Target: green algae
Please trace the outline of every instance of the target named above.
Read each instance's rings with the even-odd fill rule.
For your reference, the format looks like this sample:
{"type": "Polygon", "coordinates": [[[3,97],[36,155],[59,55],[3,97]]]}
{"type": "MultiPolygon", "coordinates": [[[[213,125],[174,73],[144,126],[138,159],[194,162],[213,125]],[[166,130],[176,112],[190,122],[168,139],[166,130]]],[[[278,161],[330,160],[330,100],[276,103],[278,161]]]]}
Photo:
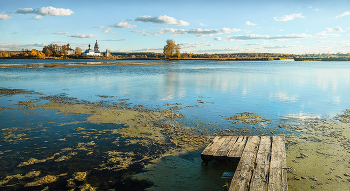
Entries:
{"type": "Polygon", "coordinates": [[[48,176],[45,176],[35,181],[31,182],[25,184],[25,187],[29,187],[38,186],[45,184],[49,184],[54,182],[57,181],[58,177],[56,176],[50,175],[46,175],[48,176]]]}
{"type": "Polygon", "coordinates": [[[350,136],[350,124],[341,122],[341,120],[337,120],[339,116],[338,116],[333,120],[326,120],[322,119],[310,121],[307,122],[303,130],[296,130],[296,132],[301,132],[300,136],[287,136],[286,141],[290,144],[287,149],[287,166],[289,167],[288,180],[288,186],[289,190],[349,190],[350,188],[348,175],[350,172],[350,148],[349,144],[350,136]]]}
{"type": "MultiPolygon", "coordinates": [[[[53,115],[75,115],[84,117],[85,120],[60,123],[56,121],[47,121],[46,124],[53,124],[57,123],[56,127],[62,127],[80,125],[80,127],[72,128],[75,132],[71,132],[64,137],[60,137],[50,141],[34,136],[29,136],[34,132],[42,132],[43,135],[49,129],[42,123],[38,124],[35,128],[30,128],[24,129],[20,127],[1,129],[7,135],[2,137],[6,139],[10,144],[14,144],[14,141],[9,141],[17,137],[18,142],[16,144],[34,139],[40,139],[44,143],[57,145],[55,144],[71,145],[71,137],[75,137],[88,140],[83,142],[77,142],[75,147],[64,147],[48,156],[43,158],[37,157],[20,157],[21,162],[16,164],[19,171],[24,172],[27,166],[32,166],[40,169],[45,164],[63,163],[61,165],[69,165],[70,161],[75,161],[85,158],[94,162],[90,168],[96,175],[96,171],[106,171],[123,172],[136,165],[146,165],[153,161],[164,157],[199,149],[209,143],[210,138],[194,135],[188,132],[191,128],[186,127],[174,121],[170,122],[167,120],[182,119],[186,117],[179,113],[179,107],[172,107],[166,110],[156,110],[144,109],[140,106],[133,108],[126,108],[130,105],[126,103],[111,105],[107,107],[102,104],[98,104],[87,102],[74,103],[76,99],[72,98],[52,96],[42,97],[42,99],[51,101],[49,103],[41,104],[39,99],[18,102],[19,109],[32,110],[34,112],[27,112],[28,115],[36,114],[35,109],[54,110],[58,110],[53,115]],[[104,129],[94,129],[85,127],[86,124],[114,124],[116,128],[104,129]],[[106,147],[100,143],[108,140],[111,145],[107,147],[114,148],[104,152],[102,160],[97,160],[93,158],[101,154],[101,146],[106,147]],[[124,149],[128,147],[135,148],[142,148],[142,150],[128,151],[124,149]],[[112,138],[102,138],[107,136],[112,138]],[[123,125],[122,129],[119,125],[123,125]]],[[[50,189],[50,185],[43,187],[42,185],[53,183],[59,175],[54,175],[47,170],[48,175],[30,182],[27,180],[13,184],[7,179],[0,180],[2,186],[12,187],[21,185],[26,187],[39,186],[44,190],[50,189]]],[[[65,187],[74,189],[87,190],[92,190],[96,188],[88,185],[100,185],[97,182],[80,179],[85,184],[81,185],[75,177],[78,172],[74,172],[71,178],[64,176],[67,181],[65,187]]],[[[47,146],[41,146],[34,149],[37,152],[46,152],[50,153],[47,146]]],[[[132,175],[126,175],[127,178],[132,175]]]]}
{"type": "MultiPolygon", "coordinates": [[[[152,190],[160,190],[167,187],[165,182],[172,176],[163,172],[170,169],[188,169],[197,168],[200,163],[200,158],[194,159],[194,163],[175,162],[162,168],[162,160],[168,157],[178,157],[182,154],[194,151],[199,151],[207,145],[212,137],[206,135],[234,135],[251,132],[252,131],[245,128],[227,129],[220,128],[214,131],[206,132],[199,132],[205,123],[195,124],[197,128],[188,127],[176,121],[186,118],[178,112],[184,107],[175,107],[182,104],[168,105],[172,108],[165,110],[146,110],[139,107],[130,109],[127,103],[105,106],[101,104],[83,102],[77,103],[76,99],[70,98],[50,99],[45,98],[51,102],[44,104],[39,104],[40,100],[21,102],[17,105],[27,110],[44,109],[57,111],[54,115],[71,115],[84,116],[83,120],[70,122],[48,121],[47,124],[53,124],[57,123],[57,127],[65,127],[74,126],[73,131],[65,136],[46,142],[50,144],[65,144],[59,151],[55,151],[47,157],[30,157],[26,156],[21,158],[22,162],[16,164],[18,169],[24,174],[29,173],[24,167],[29,166],[42,171],[38,165],[45,163],[49,164],[55,163],[68,164],[72,161],[81,159],[94,160],[94,165],[89,169],[76,169],[67,176],[61,176],[66,180],[65,187],[73,189],[81,189],[92,190],[97,188],[98,183],[85,178],[82,182],[74,178],[77,172],[106,171],[112,171],[118,173],[124,172],[136,165],[140,165],[149,172],[143,176],[148,182],[152,182],[160,187],[151,187],[152,190]],[[88,128],[85,124],[114,124],[115,128],[103,129],[88,128]],[[103,141],[109,141],[109,148],[101,151],[103,141]],[[102,157],[99,161],[91,157],[101,152],[102,157]],[[70,140],[73,136],[80,140],[73,144],[70,140]],[[127,150],[138,146],[141,150],[127,150]],[[149,167],[152,162],[155,168],[149,167]]],[[[286,135],[287,147],[288,182],[289,190],[343,190],[349,189],[350,171],[349,159],[350,139],[349,112],[348,110],[331,120],[319,119],[306,121],[304,125],[289,125],[279,124],[275,127],[289,130],[296,133],[286,135]]],[[[30,136],[30,131],[36,129],[44,132],[47,128],[44,124],[39,124],[34,128],[13,127],[1,129],[2,139],[11,144],[15,144],[40,138],[30,136]]],[[[39,185],[51,184],[54,178],[50,177],[45,179],[37,178],[33,181],[25,178],[20,174],[15,174],[10,180],[3,177],[0,181],[0,186],[11,187],[13,181],[21,179],[20,185],[39,185]]],[[[250,125],[270,121],[253,113],[246,112],[226,119],[234,123],[241,123],[250,125]]],[[[192,183],[184,181],[196,173],[203,173],[200,171],[190,173],[176,177],[183,182],[177,182],[184,185],[192,183]]],[[[42,146],[36,148],[36,152],[42,152],[47,148],[42,146]]],[[[58,175],[54,175],[48,171],[49,176],[61,177],[58,175]]],[[[1,156],[10,154],[4,151],[1,156]]],[[[126,174],[124,179],[133,175],[126,174]]],[[[28,111],[29,115],[35,114],[28,111]]],[[[49,189],[51,185],[44,187],[49,189]]],[[[142,181],[142,178],[135,178],[142,181]]],[[[175,173],[180,172],[168,171],[175,173]]]]}
{"type": "Polygon", "coordinates": [[[255,124],[263,122],[272,121],[266,118],[261,117],[256,114],[249,112],[242,112],[244,113],[239,113],[231,117],[230,117],[226,119],[234,124],[242,123],[245,124],[255,124]]]}

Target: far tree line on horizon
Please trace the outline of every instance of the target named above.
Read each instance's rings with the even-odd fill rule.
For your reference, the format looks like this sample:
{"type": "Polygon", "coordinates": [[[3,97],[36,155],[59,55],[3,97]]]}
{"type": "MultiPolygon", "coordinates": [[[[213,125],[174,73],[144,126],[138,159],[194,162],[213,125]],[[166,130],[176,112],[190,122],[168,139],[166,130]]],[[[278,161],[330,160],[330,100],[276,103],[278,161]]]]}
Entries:
{"type": "MultiPolygon", "coordinates": [[[[88,58],[93,57],[95,56],[83,55],[82,56],[82,51],[80,47],[76,47],[75,50],[71,49],[69,44],[64,45],[60,46],[56,44],[50,44],[48,45],[43,47],[43,50],[41,51],[34,49],[31,50],[27,49],[23,49],[20,51],[0,51],[0,58],[37,58],[41,59],[46,58],[88,58]]],[[[108,51],[110,58],[116,58],[116,57],[112,55],[108,51]]],[[[98,57],[101,58],[103,57],[98,57]]]]}
{"type": "MultiPolygon", "coordinates": [[[[304,57],[308,58],[312,57],[316,58],[333,57],[340,57],[345,56],[350,57],[350,53],[344,54],[339,52],[335,54],[307,54],[307,53],[299,55],[291,54],[267,53],[231,53],[211,54],[205,53],[203,54],[183,53],[180,52],[181,48],[179,44],[176,44],[174,40],[168,39],[163,49],[163,53],[147,52],[118,52],[110,53],[109,51],[110,58],[119,59],[182,59],[211,58],[215,59],[228,58],[237,58],[235,59],[244,58],[268,58],[272,60],[277,58],[283,59],[283,58],[304,57]]],[[[68,44],[60,46],[56,44],[50,44],[46,46],[45,45],[42,51],[34,49],[30,50],[26,49],[22,49],[22,51],[0,51],[0,58],[88,58],[93,56],[82,55],[82,51],[80,47],[76,47],[75,50],[71,49],[70,45],[68,44]]]]}

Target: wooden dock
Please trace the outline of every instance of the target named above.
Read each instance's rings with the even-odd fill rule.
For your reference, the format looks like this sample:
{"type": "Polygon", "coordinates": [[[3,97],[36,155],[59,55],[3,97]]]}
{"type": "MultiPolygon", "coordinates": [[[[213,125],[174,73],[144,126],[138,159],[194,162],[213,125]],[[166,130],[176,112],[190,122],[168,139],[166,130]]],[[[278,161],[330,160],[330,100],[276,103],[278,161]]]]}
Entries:
{"type": "Polygon", "coordinates": [[[230,185],[229,191],[243,190],[258,191],[258,190],[265,191],[267,190],[272,191],[284,191],[288,190],[287,179],[286,150],[285,152],[285,140],[284,136],[216,136],[211,144],[207,146],[201,154],[202,162],[209,162],[214,159],[220,161],[230,160],[232,162],[239,162],[233,178],[230,185]]]}

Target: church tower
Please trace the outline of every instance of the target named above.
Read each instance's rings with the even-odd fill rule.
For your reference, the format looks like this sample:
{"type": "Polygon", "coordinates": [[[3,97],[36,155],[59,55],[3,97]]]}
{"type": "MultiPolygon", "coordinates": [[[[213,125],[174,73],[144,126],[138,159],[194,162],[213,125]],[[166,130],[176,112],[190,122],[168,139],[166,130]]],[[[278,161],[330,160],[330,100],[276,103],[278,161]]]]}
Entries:
{"type": "Polygon", "coordinates": [[[94,52],[96,53],[100,53],[99,46],[97,42],[97,39],[94,47],[94,52]]]}

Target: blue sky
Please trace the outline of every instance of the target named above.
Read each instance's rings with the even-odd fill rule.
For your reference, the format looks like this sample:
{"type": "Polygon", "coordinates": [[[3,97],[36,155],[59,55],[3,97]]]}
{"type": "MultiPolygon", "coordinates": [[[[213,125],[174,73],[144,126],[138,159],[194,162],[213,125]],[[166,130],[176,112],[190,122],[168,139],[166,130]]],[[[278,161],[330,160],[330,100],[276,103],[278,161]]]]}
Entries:
{"type": "Polygon", "coordinates": [[[144,1],[132,0],[124,1],[106,0],[102,1],[46,0],[0,0],[0,50],[21,50],[22,48],[42,50],[43,46],[51,43],[60,45],[70,43],[72,48],[79,47],[85,50],[89,44],[93,44],[97,39],[102,50],[108,49],[112,51],[135,52],[144,51],[161,53],[167,39],[172,39],[181,46],[182,52],[203,53],[268,52],[301,54],[306,53],[350,53],[350,0],[319,1],[315,0],[302,1],[298,0],[286,0],[270,1],[256,0],[238,1],[232,0],[202,1],[192,0],[164,1],[154,0],[144,1]]]}

